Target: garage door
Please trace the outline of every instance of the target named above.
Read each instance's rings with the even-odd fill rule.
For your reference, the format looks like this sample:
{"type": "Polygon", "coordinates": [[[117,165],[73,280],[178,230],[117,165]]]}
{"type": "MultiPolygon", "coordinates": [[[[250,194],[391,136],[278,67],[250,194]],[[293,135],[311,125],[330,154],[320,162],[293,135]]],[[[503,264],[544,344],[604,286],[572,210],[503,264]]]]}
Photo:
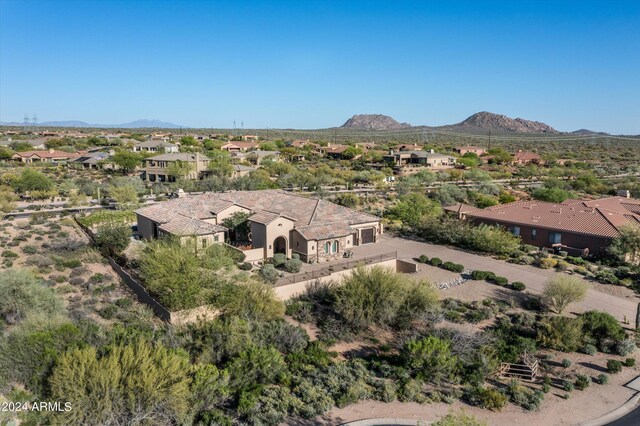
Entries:
{"type": "Polygon", "coordinates": [[[367,228],[361,230],[361,244],[374,243],[375,228],[367,228]]]}

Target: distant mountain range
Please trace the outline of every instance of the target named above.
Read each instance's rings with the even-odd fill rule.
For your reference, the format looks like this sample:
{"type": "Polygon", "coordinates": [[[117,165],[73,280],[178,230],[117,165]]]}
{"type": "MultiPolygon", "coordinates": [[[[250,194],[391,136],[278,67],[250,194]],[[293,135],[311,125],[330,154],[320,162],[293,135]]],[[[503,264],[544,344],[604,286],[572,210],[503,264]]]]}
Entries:
{"type": "MultiPolygon", "coordinates": [[[[378,114],[363,114],[355,115],[344,123],[340,128],[346,128],[368,130],[394,130],[415,127],[446,130],[464,133],[485,133],[489,132],[500,133],[515,133],[558,134],[563,133],[544,123],[520,118],[511,118],[504,115],[483,111],[472,115],[460,123],[450,125],[436,126],[413,126],[407,123],[401,123],[389,116],[378,114]]],[[[590,131],[586,129],[581,129],[570,133],[577,135],[607,135],[607,133],[590,131]]]]}
{"type": "MultiPolygon", "coordinates": [[[[37,127],[67,127],[90,128],[168,128],[172,129],[186,127],[183,126],[167,122],[156,120],[142,119],[120,124],[92,124],[81,121],[74,120],[66,121],[55,121],[38,123],[37,127]]],[[[24,126],[24,123],[12,122],[4,123],[3,121],[0,125],[5,126],[24,126]]]]}

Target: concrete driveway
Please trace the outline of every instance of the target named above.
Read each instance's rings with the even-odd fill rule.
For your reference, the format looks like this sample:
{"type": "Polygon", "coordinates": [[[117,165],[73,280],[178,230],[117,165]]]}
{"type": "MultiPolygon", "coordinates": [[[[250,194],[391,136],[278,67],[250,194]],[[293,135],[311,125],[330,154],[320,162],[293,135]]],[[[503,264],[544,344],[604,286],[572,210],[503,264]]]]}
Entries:
{"type": "MultiPolygon", "coordinates": [[[[513,264],[503,261],[453,248],[432,244],[417,240],[386,235],[382,235],[376,244],[354,247],[354,257],[368,256],[386,252],[397,251],[398,259],[410,260],[424,254],[430,258],[438,257],[444,261],[450,261],[462,264],[467,268],[473,270],[486,270],[508,278],[510,282],[520,281],[526,284],[527,290],[533,294],[541,294],[547,280],[556,273],[551,270],[545,270],[530,266],[513,264]]],[[[573,312],[580,312],[595,309],[609,313],[622,321],[625,315],[633,324],[640,297],[624,298],[615,296],[590,288],[584,301],[570,305],[569,309],[573,312]]],[[[435,276],[431,281],[438,281],[435,276]]],[[[471,285],[471,282],[461,285],[471,285]]]]}

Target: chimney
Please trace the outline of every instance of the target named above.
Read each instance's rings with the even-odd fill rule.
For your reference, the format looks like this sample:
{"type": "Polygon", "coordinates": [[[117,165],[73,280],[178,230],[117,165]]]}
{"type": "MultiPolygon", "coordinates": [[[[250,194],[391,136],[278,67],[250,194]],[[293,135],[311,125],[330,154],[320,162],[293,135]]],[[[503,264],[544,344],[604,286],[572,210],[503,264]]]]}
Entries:
{"type": "Polygon", "coordinates": [[[393,148],[389,149],[389,155],[393,155],[394,154],[394,150],[392,149],[393,148]]]}
{"type": "Polygon", "coordinates": [[[53,153],[54,151],[53,147],[52,149],[51,147],[49,150],[49,153],[53,153]]]}
{"type": "Polygon", "coordinates": [[[434,149],[430,149],[429,152],[433,154],[434,153],[435,153],[434,149]]]}

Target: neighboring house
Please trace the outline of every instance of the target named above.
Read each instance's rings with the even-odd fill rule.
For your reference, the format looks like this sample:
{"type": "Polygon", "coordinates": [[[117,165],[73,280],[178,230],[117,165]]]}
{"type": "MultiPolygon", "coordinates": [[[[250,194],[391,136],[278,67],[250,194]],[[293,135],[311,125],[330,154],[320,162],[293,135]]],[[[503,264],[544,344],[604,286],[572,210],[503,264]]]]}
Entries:
{"type": "Polygon", "coordinates": [[[25,143],[30,145],[33,150],[46,150],[46,145],[47,139],[43,138],[26,140],[14,140],[10,138],[10,139],[4,141],[0,141],[0,146],[9,147],[15,143],[25,143]]]}
{"type": "Polygon", "coordinates": [[[13,160],[25,163],[43,162],[52,163],[64,162],[78,157],[79,153],[70,153],[51,149],[47,151],[32,151],[16,152],[12,157],[13,160]]]}
{"type": "Polygon", "coordinates": [[[110,158],[111,154],[107,152],[81,152],[79,157],[69,161],[70,164],[80,164],[83,168],[88,169],[97,169],[102,168],[109,169],[113,169],[114,164],[104,164],[104,168],[103,165],[104,161],[110,158]]]}
{"type": "Polygon", "coordinates": [[[433,150],[428,151],[416,150],[395,152],[391,149],[388,154],[383,156],[383,161],[394,164],[396,166],[415,165],[431,167],[453,166],[456,162],[456,158],[451,156],[433,152],[433,150]]]}
{"type": "Polygon", "coordinates": [[[143,142],[139,142],[134,145],[133,150],[135,152],[155,152],[176,153],[180,151],[178,145],[167,142],[160,140],[148,140],[143,142]]]}
{"type": "Polygon", "coordinates": [[[250,163],[256,166],[259,166],[263,160],[268,159],[275,161],[280,161],[280,153],[277,151],[265,151],[257,150],[245,153],[237,152],[232,154],[232,158],[236,159],[240,161],[245,161],[250,163]]]}
{"type": "Polygon", "coordinates": [[[174,182],[176,178],[170,174],[172,166],[176,164],[185,164],[189,165],[189,171],[184,177],[188,179],[200,179],[207,174],[208,167],[211,160],[203,154],[195,153],[166,153],[144,159],[144,171],[141,176],[142,179],[151,182],[174,182]]]}
{"type": "Polygon", "coordinates": [[[475,223],[502,226],[521,237],[523,243],[546,248],[556,247],[574,254],[601,254],[614,238],[619,235],[619,230],[625,226],[640,226],[640,200],[623,197],[613,197],[593,200],[566,200],[560,204],[538,201],[515,202],[481,209],[461,204],[444,208],[448,211],[454,213],[461,219],[467,219],[475,223]]]}
{"type": "Polygon", "coordinates": [[[544,164],[541,156],[535,153],[527,151],[518,150],[514,155],[513,164],[521,165],[532,164],[544,164]]]}
{"type": "Polygon", "coordinates": [[[221,150],[226,151],[231,153],[236,152],[245,152],[253,150],[258,148],[259,144],[256,142],[247,142],[236,141],[230,142],[222,145],[221,150]]]}
{"type": "Polygon", "coordinates": [[[201,248],[213,242],[223,242],[226,229],[222,226],[223,220],[239,212],[248,213],[250,230],[249,241],[238,242],[230,241],[236,245],[241,245],[247,261],[255,261],[272,257],[276,253],[284,253],[289,257],[296,252],[304,262],[324,261],[342,257],[344,252],[354,246],[376,242],[383,229],[380,218],[353,210],[327,201],[290,194],[279,190],[245,191],[188,195],[137,210],[138,231],[143,238],[152,239],[167,233],[185,239],[195,239],[201,248]]]}
{"type": "Polygon", "coordinates": [[[457,147],[453,150],[461,155],[465,155],[467,153],[473,153],[479,156],[480,156],[486,152],[487,151],[483,148],[475,146],[460,146],[462,147],[457,147]]]}
{"type": "Polygon", "coordinates": [[[254,171],[258,169],[257,168],[239,164],[237,165],[232,165],[233,169],[232,176],[234,178],[241,177],[245,176],[254,171]]]}

